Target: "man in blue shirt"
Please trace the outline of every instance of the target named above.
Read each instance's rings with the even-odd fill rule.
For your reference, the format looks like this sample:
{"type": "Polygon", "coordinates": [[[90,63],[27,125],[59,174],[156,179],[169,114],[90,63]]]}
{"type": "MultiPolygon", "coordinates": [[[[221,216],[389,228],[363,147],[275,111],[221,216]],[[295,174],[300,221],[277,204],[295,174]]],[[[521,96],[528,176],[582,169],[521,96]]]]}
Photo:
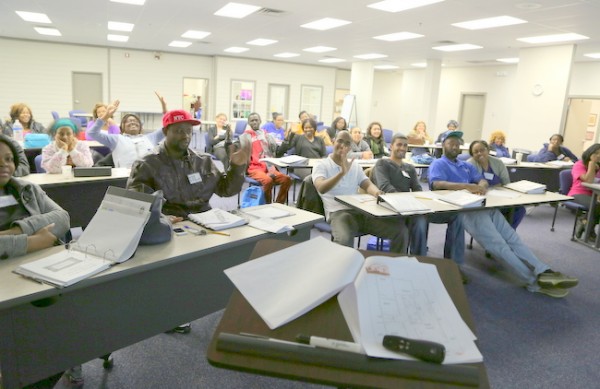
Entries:
{"type": "MultiPolygon", "coordinates": [[[[549,266],[536,257],[531,251],[521,240],[515,231],[497,209],[484,209],[480,211],[463,212],[463,222],[465,230],[470,233],[477,242],[496,258],[504,262],[526,287],[529,291],[541,293],[552,297],[559,298],[565,297],[568,293],[567,289],[578,285],[578,279],[551,270],[549,266]]],[[[442,140],[443,156],[432,163],[429,169],[429,181],[431,189],[436,190],[444,189],[449,190],[466,190],[472,193],[483,195],[487,191],[488,183],[473,165],[459,160],[456,157],[461,153],[460,146],[462,142],[462,132],[458,131],[446,133],[442,140]]]]}

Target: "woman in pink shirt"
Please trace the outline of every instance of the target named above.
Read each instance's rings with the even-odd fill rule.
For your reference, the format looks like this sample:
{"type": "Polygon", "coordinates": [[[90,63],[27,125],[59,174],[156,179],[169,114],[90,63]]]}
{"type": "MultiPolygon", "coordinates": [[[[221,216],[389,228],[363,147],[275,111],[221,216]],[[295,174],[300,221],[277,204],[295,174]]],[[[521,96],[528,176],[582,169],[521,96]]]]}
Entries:
{"type": "MultiPolygon", "coordinates": [[[[568,195],[574,197],[574,201],[589,208],[592,195],[591,190],[582,185],[584,183],[600,183],[600,143],[595,143],[582,153],[582,159],[578,161],[574,164],[572,169],[573,183],[568,195]]],[[[580,238],[585,228],[585,216],[578,220],[576,231],[577,238],[580,238]]],[[[600,217],[600,207],[596,206],[594,225],[598,224],[600,217]]],[[[590,238],[596,240],[596,235],[593,230],[590,238]]]]}

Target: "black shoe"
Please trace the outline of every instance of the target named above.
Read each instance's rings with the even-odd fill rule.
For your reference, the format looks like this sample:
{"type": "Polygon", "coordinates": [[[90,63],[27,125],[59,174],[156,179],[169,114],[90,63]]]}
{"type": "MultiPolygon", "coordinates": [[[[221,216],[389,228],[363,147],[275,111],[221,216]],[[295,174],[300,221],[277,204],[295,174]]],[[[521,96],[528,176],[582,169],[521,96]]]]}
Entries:
{"type": "Polygon", "coordinates": [[[167,333],[176,333],[187,334],[191,332],[191,323],[186,323],[172,329],[168,331],[165,332],[167,333]]]}

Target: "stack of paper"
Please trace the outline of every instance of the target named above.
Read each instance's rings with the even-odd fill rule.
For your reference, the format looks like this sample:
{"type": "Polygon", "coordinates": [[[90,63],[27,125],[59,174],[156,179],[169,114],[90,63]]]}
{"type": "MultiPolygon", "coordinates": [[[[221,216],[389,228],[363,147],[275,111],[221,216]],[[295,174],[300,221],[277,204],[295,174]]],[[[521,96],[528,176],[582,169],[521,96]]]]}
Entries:
{"type": "Polygon", "coordinates": [[[526,180],[522,180],[504,185],[504,187],[523,193],[530,194],[544,194],[546,190],[546,185],[533,182],[526,180]]]}
{"type": "Polygon", "coordinates": [[[292,166],[300,166],[307,165],[308,163],[308,158],[297,155],[291,155],[280,158],[280,162],[287,165],[292,166]]]}
{"type": "Polygon", "coordinates": [[[517,163],[517,160],[512,158],[502,157],[498,158],[506,165],[512,165],[517,163]]]}
{"type": "Polygon", "coordinates": [[[458,190],[447,194],[439,196],[438,199],[446,202],[463,208],[478,207],[485,205],[485,196],[476,195],[466,190],[458,190]]]}
{"type": "Polygon", "coordinates": [[[188,218],[194,222],[205,227],[216,231],[235,227],[247,224],[247,221],[241,217],[220,209],[213,209],[201,213],[189,214],[188,218]]]}
{"type": "Polygon", "coordinates": [[[379,196],[379,204],[393,211],[395,211],[402,215],[421,214],[433,212],[433,210],[414,197],[413,193],[392,193],[379,196]]]}
{"type": "Polygon", "coordinates": [[[549,165],[561,167],[567,167],[575,165],[573,164],[575,163],[571,161],[553,160],[555,161],[550,161],[546,163],[549,165]]]}

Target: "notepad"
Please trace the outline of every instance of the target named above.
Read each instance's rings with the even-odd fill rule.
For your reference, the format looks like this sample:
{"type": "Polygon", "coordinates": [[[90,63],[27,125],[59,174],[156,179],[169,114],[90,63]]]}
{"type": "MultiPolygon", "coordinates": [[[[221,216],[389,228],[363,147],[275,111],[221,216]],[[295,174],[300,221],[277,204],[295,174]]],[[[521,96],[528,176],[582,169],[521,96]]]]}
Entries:
{"type": "Polygon", "coordinates": [[[544,194],[546,190],[546,185],[526,180],[522,180],[504,185],[504,187],[513,190],[523,193],[530,194],[544,194]]]}
{"type": "Polygon", "coordinates": [[[466,190],[458,190],[452,192],[448,194],[440,195],[438,199],[456,206],[463,208],[479,207],[485,205],[485,196],[476,195],[466,190]]]}
{"type": "Polygon", "coordinates": [[[412,193],[392,193],[378,196],[378,204],[379,204],[393,211],[397,212],[401,215],[422,214],[433,212],[433,210],[415,197],[412,193]]]}
{"type": "Polygon", "coordinates": [[[247,224],[247,221],[241,217],[217,208],[205,212],[190,214],[187,217],[194,222],[207,228],[217,231],[247,224]]]}

